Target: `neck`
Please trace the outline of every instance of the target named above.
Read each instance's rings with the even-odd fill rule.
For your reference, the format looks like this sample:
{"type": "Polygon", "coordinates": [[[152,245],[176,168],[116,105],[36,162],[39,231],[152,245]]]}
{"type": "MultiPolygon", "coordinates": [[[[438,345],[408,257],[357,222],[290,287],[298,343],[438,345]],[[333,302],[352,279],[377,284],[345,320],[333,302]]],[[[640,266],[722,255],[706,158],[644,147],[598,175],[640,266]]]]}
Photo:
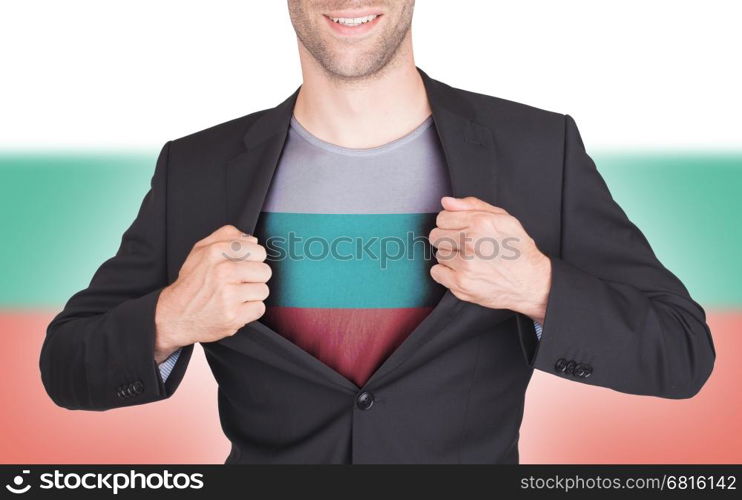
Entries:
{"type": "Polygon", "coordinates": [[[412,55],[411,44],[408,40],[400,49],[396,57],[379,72],[369,77],[357,80],[344,80],[328,75],[300,44],[303,80],[294,109],[294,115],[304,128],[320,139],[339,146],[351,148],[371,148],[390,142],[408,133],[425,120],[431,113],[423,81],[416,68],[412,55]]]}

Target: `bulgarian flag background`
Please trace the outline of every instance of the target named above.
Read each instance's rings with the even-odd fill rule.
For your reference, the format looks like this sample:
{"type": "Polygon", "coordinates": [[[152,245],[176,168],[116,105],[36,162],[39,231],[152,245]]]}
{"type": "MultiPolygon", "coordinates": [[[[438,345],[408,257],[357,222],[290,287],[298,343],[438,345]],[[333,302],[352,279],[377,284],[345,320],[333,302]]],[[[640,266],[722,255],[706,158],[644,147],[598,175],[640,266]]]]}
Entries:
{"type": "MultiPolygon", "coordinates": [[[[218,424],[216,387],[199,346],[177,393],[164,402],[103,412],[69,411],[56,407],[43,391],[37,364],[47,324],[73,293],[85,287],[98,265],[114,254],[149,185],[157,153],[163,142],[278,103],[300,84],[296,44],[284,2],[215,1],[208,3],[131,1],[124,10],[105,1],[25,2],[1,13],[0,44],[3,48],[3,75],[0,79],[0,286],[0,463],[222,463],[230,450],[218,424]]],[[[612,4],[585,1],[457,2],[465,12],[451,16],[449,2],[418,1],[413,27],[417,64],[434,78],[464,88],[572,115],[576,119],[585,143],[614,196],[647,237],[660,260],[685,283],[693,297],[705,307],[718,354],[715,369],[704,389],[691,400],[671,400],[622,394],[536,372],[528,392],[520,447],[522,463],[742,463],[742,174],[742,85],[738,2],[628,1],[612,4]]]]}

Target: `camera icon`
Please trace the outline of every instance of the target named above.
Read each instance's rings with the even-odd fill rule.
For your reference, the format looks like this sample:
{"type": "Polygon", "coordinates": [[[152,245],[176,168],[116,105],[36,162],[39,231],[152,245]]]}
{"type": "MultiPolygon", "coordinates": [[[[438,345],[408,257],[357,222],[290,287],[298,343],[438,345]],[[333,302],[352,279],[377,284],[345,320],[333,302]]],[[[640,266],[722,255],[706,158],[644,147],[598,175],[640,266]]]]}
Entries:
{"type": "MultiPolygon", "coordinates": [[[[22,494],[28,492],[31,487],[30,483],[23,486],[24,482],[24,477],[21,475],[16,475],[13,479],[11,484],[6,484],[6,489],[12,493],[17,494],[22,494]]],[[[30,470],[23,470],[21,474],[30,474],[30,470]]]]}

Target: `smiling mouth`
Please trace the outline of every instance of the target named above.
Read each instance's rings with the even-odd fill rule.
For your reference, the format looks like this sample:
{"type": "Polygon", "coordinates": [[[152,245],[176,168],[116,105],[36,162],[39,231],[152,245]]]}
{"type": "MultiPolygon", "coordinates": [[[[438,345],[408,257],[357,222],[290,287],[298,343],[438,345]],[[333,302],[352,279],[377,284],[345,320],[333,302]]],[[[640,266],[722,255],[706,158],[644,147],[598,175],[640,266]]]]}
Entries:
{"type": "Polygon", "coordinates": [[[353,27],[359,26],[370,22],[374,20],[381,15],[378,14],[374,14],[361,17],[350,18],[342,17],[333,17],[327,16],[333,23],[339,24],[344,26],[353,27]]]}

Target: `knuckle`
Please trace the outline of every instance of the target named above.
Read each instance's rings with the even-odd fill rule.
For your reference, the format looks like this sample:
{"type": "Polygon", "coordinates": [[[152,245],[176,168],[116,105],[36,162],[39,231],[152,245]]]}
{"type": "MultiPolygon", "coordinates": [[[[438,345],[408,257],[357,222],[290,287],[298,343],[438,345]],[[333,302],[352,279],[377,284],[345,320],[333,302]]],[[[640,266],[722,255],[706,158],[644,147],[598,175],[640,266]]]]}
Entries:
{"type": "Polygon", "coordinates": [[[215,259],[220,259],[224,257],[225,252],[225,248],[223,244],[218,242],[214,242],[209,244],[205,249],[209,257],[215,259]]]}
{"type": "Polygon", "coordinates": [[[233,267],[231,262],[225,260],[217,263],[214,267],[214,274],[216,278],[220,281],[226,281],[233,273],[233,267]]]}
{"type": "Polygon", "coordinates": [[[462,242],[465,242],[465,233],[452,233],[448,235],[441,235],[437,240],[437,247],[440,249],[452,250],[456,248],[460,248],[462,242]]]}
{"type": "Polygon", "coordinates": [[[464,235],[462,238],[461,248],[467,255],[475,251],[477,246],[477,238],[470,235],[464,235]]]}
{"type": "Polygon", "coordinates": [[[457,256],[457,252],[454,251],[449,249],[442,249],[444,250],[440,251],[438,255],[437,255],[439,262],[450,262],[455,260],[457,256]]]}
{"type": "Polygon", "coordinates": [[[463,272],[467,272],[472,269],[473,264],[472,259],[467,257],[468,258],[465,258],[459,259],[459,263],[458,261],[459,266],[463,272]]]}
{"type": "Polygon", "coordinates": [[[242,325],[239,325],[239,319],[237,314],[233,307],[226,307],[222,313],[222,317],[226,325],[231,328],[237,328],[242,325]]]}
{"type": "Polygon", "coordinates": [[[518,220],[514,217],[507,214],[503,214],[498,217],[498,225],[505,231],[509,232],[517,229],[520,224],[518,220]]]}
{"type": "Polygon", "coordinates": [[[215,294],[223,313],[230,313],[232,308],[233,302],[233,295],[229,288],[230,287],[222,286],[217,289],[215,294]]]}
{"type": "Polygon", "coordinates": [[[492,218],[490,214],[483,213],[479,213],[472,216],[471,221],[471,225],[475,230],[483,232],[492,226],[492,218]]]}
{"type": "Polygon", "coordinates": [[[467,284],[468,286],[468,279],[461,273],[456,273],[453,278],[453,282],[456,288],[462,291],[464,291],[468,289],[467,284]]]}

